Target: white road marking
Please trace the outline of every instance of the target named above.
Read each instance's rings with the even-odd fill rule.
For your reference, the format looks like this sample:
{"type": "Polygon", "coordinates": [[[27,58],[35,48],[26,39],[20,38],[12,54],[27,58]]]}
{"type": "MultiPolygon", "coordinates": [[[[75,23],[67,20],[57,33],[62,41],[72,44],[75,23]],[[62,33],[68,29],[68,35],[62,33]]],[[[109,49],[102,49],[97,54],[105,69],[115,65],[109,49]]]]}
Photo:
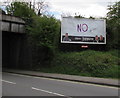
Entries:
{"type": "Polygon", "coordinates": [[[16,84],[16,83],[4,80],[0,80],[3,82],[9,83],[12,84],[16,84]]]}
{"type": "Polygon", "coordinates": [[[59,81],[71,83],[79,84],[86,85],[95,86],[102,87],[116,89],[120,89],[117,87],[108,86],[96,84],[87,83],[77,82],[76,81],[74,82],[75,81],[62,80],[50,78],[44,77],[30,76],[26,75],[22,75],[13,73],[10,73],[8,74],[20,76],[29,77],[40,79],[44,79],[49,80],[59,81]]]}
{"type": "Polygon", "coordinates": [[[59,96],[65,96],[65,95],[57,93],[56,93],[49,91],[41,89],[40,89],[33,87],[31,88],[34,90],[40,91],[52,94],[59,96]]]}

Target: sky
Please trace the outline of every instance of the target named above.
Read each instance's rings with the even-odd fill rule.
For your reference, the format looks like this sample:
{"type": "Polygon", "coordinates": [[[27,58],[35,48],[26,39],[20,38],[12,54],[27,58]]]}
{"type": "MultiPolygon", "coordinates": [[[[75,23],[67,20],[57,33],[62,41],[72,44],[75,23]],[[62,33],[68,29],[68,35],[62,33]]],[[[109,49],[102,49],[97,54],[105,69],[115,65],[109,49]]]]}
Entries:
{"type": "Polygon", "coordinates": [[[87,18],[91,16],[96,17],[105,17],[108,11],[107,8],[107,6],[113,4],[113,3],[119,1],[117,0],[49,0],[50,10],[49,8],[50,12],[55,13],[55,17],[59,19],[60,19],[62,14],[62,16],[66,16],[73,15],[71,16],[77,15],[81,15],[87,18]]]}
{"type": "MultiPolygon", "coordinates": [[[[41,0],[44,1],[48,4],[49,7],[46,9],[49,13],[50,14],[57,18],[57,19],[61,19],[61,16],[68,16],[81,15],[87,18],[91,16],[99,18],[100,17],[106,17],[107,11],[108,13],[107,6],[112,4],[114,4],[112,3],[119,1],[117,0],[41,0]]],[[[1,0],[0,0],[1,2],[6,1],[6,0],[1,0]]],[[[35,0],[37,2],[42,1],[40,0],[35,0]]],[[[9,1],[11,0],[7,0],[8,1],[9,1]]],[[[31,0],[33,1],[35,1],[33,0],[31,0]]]]}

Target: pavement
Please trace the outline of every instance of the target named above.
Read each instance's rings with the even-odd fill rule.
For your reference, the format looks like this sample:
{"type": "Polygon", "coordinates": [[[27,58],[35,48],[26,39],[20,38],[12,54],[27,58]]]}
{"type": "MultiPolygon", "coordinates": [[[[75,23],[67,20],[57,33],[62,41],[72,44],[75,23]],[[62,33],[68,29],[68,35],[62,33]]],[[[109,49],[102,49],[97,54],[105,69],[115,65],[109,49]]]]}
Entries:
{"type": "Polygon", "coordinates": [[[64,80],[72,81],[79,82],[87,83],[96,84],[109,86],[120,87],[119,80],[117,79],[109,79],[103,78],[89,77],[80,76],[70,75],[61,74],[49,73],[45,73],[33,71],[22,70],[8,69],[3,69],[2,71],[4,72],[13,73],[25,75],[34,76],[41,77],[50,78],[64,80]]]}

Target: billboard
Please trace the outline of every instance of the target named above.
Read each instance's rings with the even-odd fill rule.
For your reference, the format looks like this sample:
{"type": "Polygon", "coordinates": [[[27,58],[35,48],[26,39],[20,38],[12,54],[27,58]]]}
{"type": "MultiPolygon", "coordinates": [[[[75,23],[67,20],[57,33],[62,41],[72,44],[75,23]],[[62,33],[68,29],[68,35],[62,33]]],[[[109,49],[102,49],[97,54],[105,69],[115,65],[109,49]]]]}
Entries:
{"type": "Polygon", "coordinates": [[[62,18],[61,27],[61,43],[76,43],[91,44],[106,44],[106,23],[104,19],[90,19],[78,18],[68,17],[64,17],[62,18]]]}

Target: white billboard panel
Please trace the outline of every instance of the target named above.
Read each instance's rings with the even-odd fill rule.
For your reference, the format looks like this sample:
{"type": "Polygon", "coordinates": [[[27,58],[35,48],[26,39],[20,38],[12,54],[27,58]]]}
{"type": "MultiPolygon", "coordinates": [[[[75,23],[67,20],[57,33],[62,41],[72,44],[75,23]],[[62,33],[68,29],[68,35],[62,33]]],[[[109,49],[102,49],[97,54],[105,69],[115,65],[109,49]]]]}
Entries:
{"type": "Polygon", "coordinates": [[[64,17],[62,18],[61,27],[61,42],[64,43],[76,43],[91,44],[106,44],[106,25],[105,20],[101,19],[90,19],[78,18],[68,17],[64,17]]]}

